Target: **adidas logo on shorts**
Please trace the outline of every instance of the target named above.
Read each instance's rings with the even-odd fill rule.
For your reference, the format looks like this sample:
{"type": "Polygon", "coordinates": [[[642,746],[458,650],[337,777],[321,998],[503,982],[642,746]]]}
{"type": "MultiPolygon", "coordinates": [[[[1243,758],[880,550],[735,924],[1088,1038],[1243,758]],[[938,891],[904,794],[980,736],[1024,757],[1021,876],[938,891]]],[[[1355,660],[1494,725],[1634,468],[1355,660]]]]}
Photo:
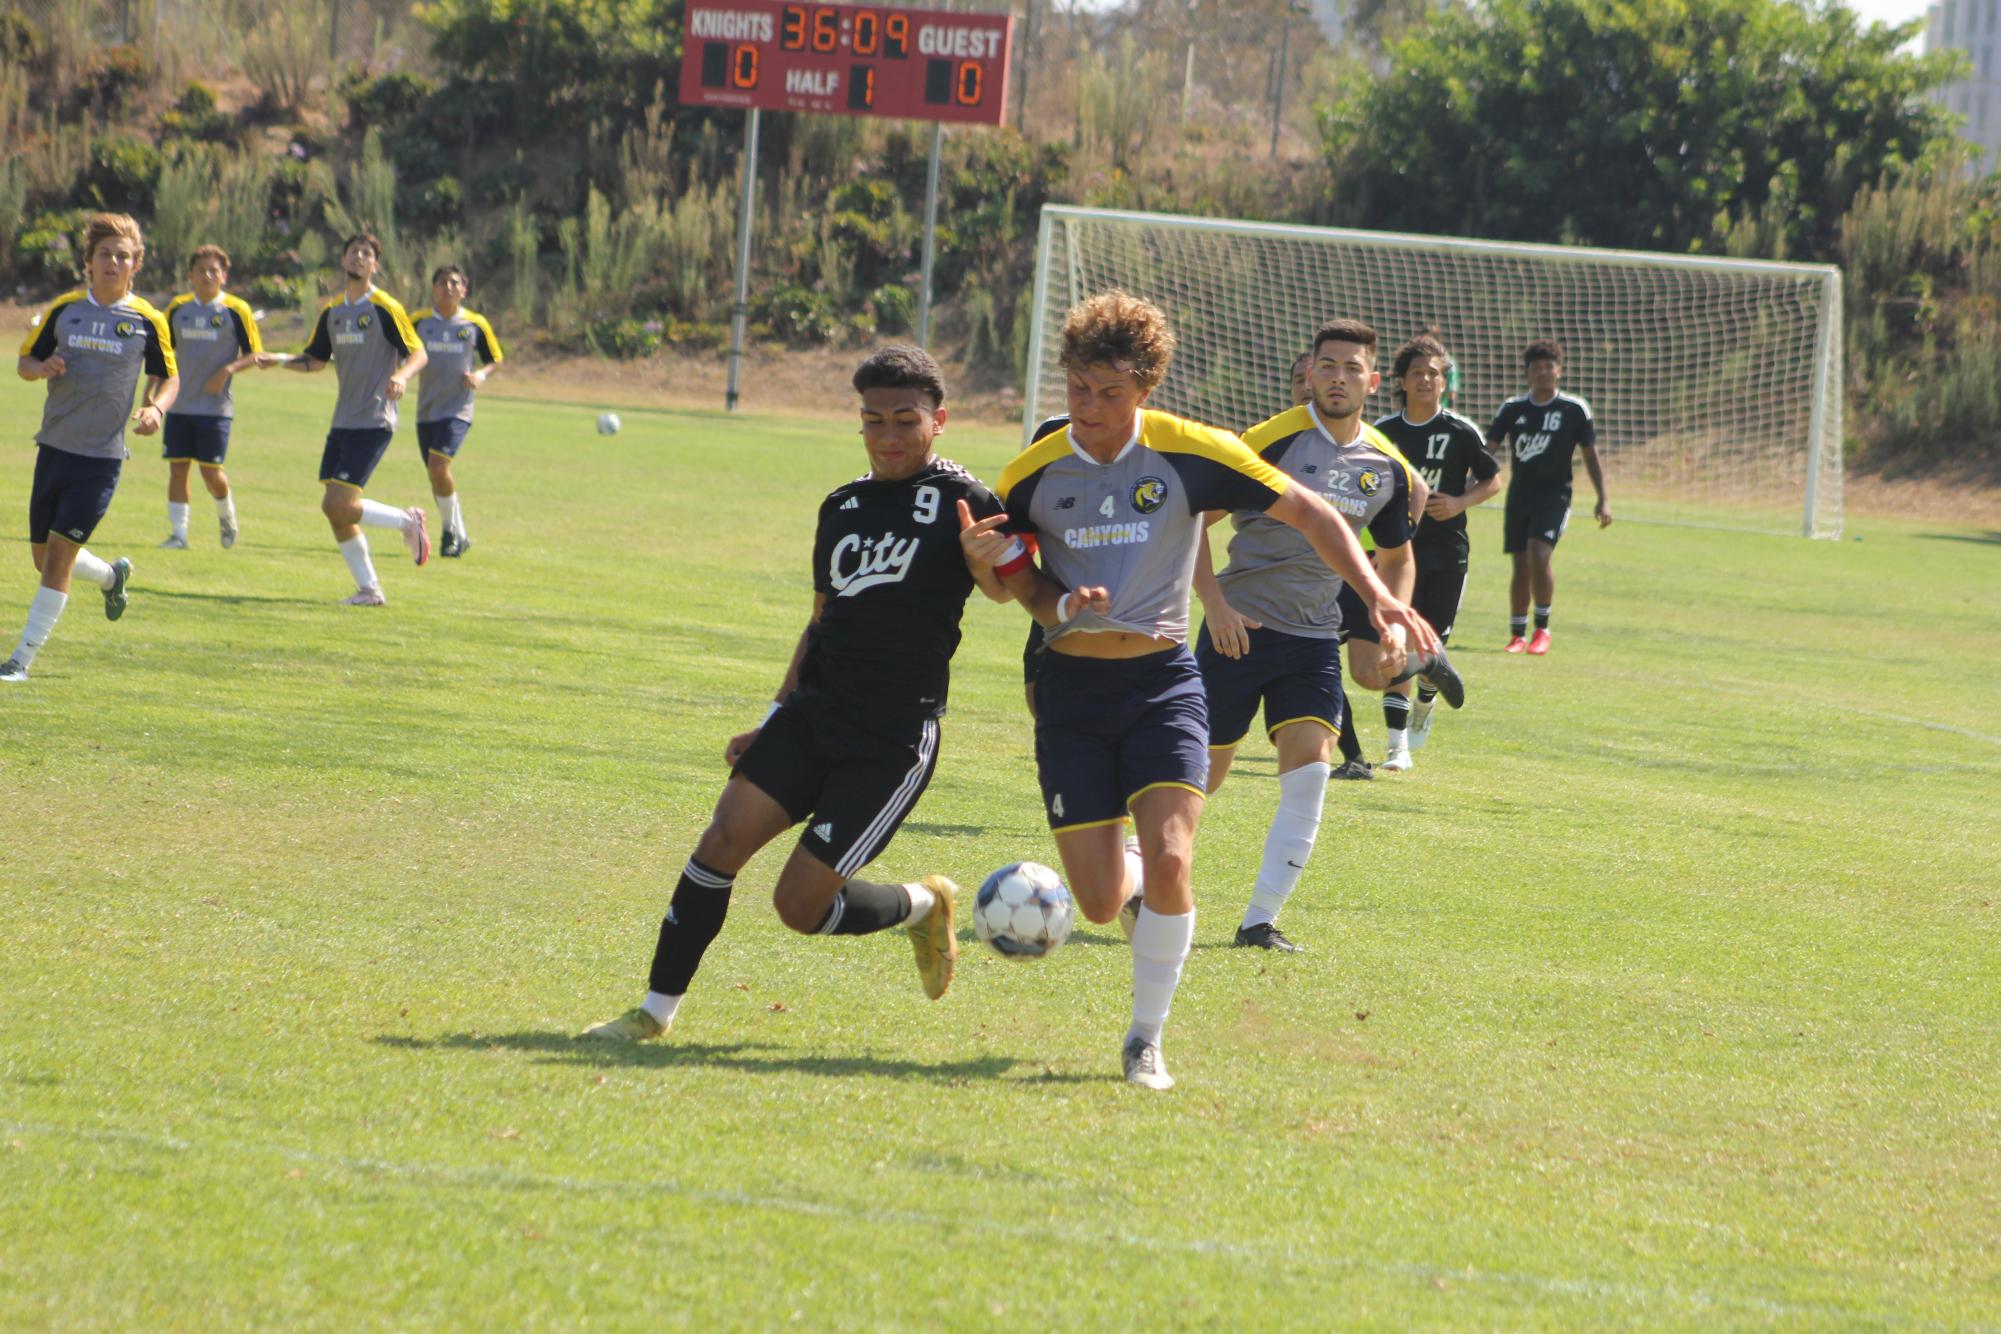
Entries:
{"type": "Polygon", "coordinates": [[[831,822],[823,822],[813,827],[814,835],[824,841],[831,842],[833,835],[833,827],[831,822]]]}

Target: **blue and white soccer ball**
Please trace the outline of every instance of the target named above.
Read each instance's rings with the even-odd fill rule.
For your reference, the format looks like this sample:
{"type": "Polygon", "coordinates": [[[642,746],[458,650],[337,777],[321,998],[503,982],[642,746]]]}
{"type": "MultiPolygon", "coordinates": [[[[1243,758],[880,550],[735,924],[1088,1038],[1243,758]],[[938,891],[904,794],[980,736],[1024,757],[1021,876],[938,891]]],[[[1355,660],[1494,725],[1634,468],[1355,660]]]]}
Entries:
{"type": "Polygon", "coordinates": [[[621,428],[621,421],[616,413],[608,411],[599,415],[596,425],[599,435],[609,436],[618,433],[621,428]]]}
{"type": "Polygon", "coordinates": [[[1056,870],[1034,862],[1018,862],[999,869],[986,878],[976,895],[972,916],[976,935],[1004,956],[1021,959],[1039,958],[1054,951],[1068,938],[1075,921],[1075,903],[1056,870]]]}

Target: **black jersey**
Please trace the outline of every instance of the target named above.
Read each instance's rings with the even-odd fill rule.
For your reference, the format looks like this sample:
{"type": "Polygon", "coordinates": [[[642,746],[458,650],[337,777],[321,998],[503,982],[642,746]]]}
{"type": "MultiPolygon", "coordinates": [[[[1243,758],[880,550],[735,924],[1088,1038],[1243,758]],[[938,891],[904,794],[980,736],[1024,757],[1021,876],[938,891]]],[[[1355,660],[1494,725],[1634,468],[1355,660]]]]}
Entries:
{"type": "MultiPolygon", "coordinates": [[[[1413,423],[1401,412],[1383,417],[1374,424],[1419,472],[1433,492],[1456,497],[1497,474],[1499,466],[1486,447],[1477,424],[1450,410],[1440,410],[1422,423],[1413,423]]],[[[1468,551],[1467,523],[1463,512],[1445,520],[1423,517],[1412,539],[1417,552],[1449,552],[1464,556],[1468,551]]]]}
{"type": "Polygon", "coordinates": [[[1579,396],[1558,391],[1550,401],[1538,404],[1529,394],[1510,399],[1500,407],[1485,435],[1489,444],[1497,444],[1505,438],[1511,440],[1513,464],[1509,491],[1519,488],[1550,492],[1567,491],[1572,486],[1573,454],[1577,447],[1596,447],[1595,427],[1589,403],[1579,396]]]}
{"type": "Polygon", "coordinates": [[[945,711],[951,659],[960,641],[960,622],[966,598],[975,586],[960,547],[957,501],[966,500],[976,520],[1003,512],[997,498],[964,467],[936,457],[911,477],[897,481],[878,481],[866,476],[833,490],[820,506],[813,556],[814,589],[826,599],[800,668],[800,686],[821,692],[864,715],[898,720],[939,716],[945,711]]]}

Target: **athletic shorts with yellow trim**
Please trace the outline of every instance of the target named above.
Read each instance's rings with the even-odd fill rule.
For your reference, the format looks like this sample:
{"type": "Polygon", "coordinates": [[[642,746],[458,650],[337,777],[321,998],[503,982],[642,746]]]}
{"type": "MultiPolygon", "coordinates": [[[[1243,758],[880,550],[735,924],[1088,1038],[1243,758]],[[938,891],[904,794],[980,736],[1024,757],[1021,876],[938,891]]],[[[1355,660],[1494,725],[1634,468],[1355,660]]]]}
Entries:
{"type": "Polygon", "coordinates": [[[1262,704],[1267,735],[1295,722],[1317,723],[1338,734],[1345,718],[1345,698],[1341,680],[1339,640],[1304,637],[1265,627],[1247,630],[1251,650],[1241,657],[1232,659],[1215,650],[1206,623],[1201,627],[1195,655],[1208,701],[1210,747],[1231,748],[1245,739],[1262,704]]]}
{"type": "Polygon", "coordinates": [[[1086,659],[1051,650],[1043,655],[1037,678],[1036,749],[1038,770],[1049,826],[1057,832],[1122,821],[1130,798],[1149,788],[1170,784],[1203,793],[1208,776],[1208,714],[1200,670],[1185,646],[1130,659],[1086,659]]]}
{"type": "Polygon", "coordinates": [[[364,489],[391,442],[394,432],[389,428],[334,428],[328,432],[318,477],[322,483],[333,482],[359,490],[364,489]]]}

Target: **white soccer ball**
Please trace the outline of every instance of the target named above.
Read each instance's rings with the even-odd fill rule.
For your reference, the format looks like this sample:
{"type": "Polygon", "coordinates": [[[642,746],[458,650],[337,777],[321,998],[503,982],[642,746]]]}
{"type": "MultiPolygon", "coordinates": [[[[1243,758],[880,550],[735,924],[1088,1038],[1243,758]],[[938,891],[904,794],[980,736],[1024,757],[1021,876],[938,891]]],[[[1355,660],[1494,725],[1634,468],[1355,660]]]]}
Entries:
{"type": "Polygon", "coordinates": [[[618,433],[621,428],[621,421],[616,413],[607,411],[601,414],[597,420],[596,427],[599,434],[609,436],[618,433]]]}
{"type": "Polygon", "coordinates": [[[1075,921],[1074,901],[1056,870],[1034,862],[1017,862],[993,872],[981,885],[973,906],[973,924],[977,937],[1008,958],[1026,959],[1039,958],[1057,949],[1069,936],[1075,921]]]}

